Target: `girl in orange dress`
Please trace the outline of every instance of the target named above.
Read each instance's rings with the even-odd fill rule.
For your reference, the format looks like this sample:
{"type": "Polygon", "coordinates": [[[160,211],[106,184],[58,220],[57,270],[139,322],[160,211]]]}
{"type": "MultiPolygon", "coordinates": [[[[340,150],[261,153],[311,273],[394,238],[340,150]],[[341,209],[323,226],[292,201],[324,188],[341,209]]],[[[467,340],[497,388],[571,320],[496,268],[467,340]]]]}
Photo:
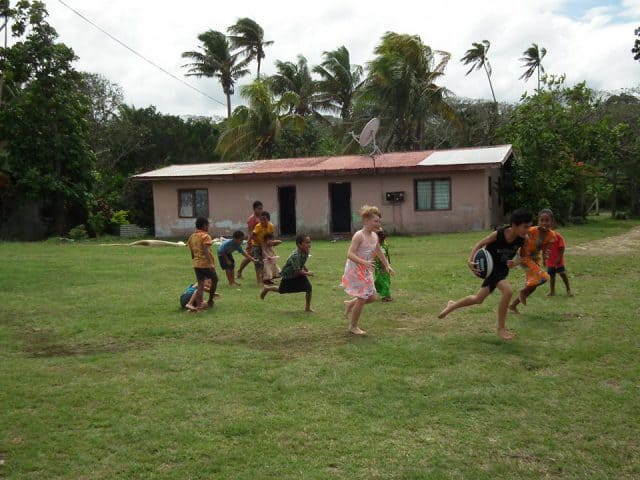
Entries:
{"type": "Polygon", "coordinates": [[[538,215],[538,226],[534,226],[529,229],[524,245],[520,250],[520,258],[519,262],[525,271],[526,281],[526,285],[519,293],[518,297],[510,304],[509,309],[514,313],[519,313],[517,306],[521,303],[526,306],[526,299],[541,285],[547,282],[550,278],[548,273],[540,267],[540,258],[550,247],[556,240],[555,232],[550,228],[554,220],[553,212],[549,209],[542,209],[538,215]]]}
{"type": "Polygon", "coordinates": [[[351,314],[349,332],[355,335],[363,335],[367,333],[358,327],[358,322],[364,305],[376,301],[376,292],[373,273],[375,269],[374,258],[377,257],[382,263],[384,269],[391,274],[395,274],[381,249],[377,233],[380,229],[381,214],[377,207],[365,205],[360,210],[363,227],[354,234],[349,249],[344,274],[342,278],[342,285],[348,295],[355,298],[344,302],[344,316],[348,319],[351,314]]]}

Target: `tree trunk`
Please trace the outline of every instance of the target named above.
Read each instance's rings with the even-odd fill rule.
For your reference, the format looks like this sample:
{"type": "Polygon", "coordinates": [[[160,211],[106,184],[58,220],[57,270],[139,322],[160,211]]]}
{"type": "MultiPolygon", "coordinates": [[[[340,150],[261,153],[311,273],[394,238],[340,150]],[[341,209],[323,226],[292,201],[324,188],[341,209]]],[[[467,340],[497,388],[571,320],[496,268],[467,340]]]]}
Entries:
{"type": "Polygon", "coordinates": [[[230,119],[231,115],[231,97],[230,92],[226,92],[227,104],[227,119],[230,119]]]}

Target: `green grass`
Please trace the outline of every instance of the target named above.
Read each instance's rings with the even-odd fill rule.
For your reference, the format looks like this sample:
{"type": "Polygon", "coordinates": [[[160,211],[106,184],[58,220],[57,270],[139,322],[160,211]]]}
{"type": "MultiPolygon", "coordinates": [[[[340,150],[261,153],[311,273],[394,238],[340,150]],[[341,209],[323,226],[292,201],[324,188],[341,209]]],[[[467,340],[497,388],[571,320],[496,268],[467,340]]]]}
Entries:
{"type": "MultiPolygon", "coordinates": [[[[636,478],[640,477],[638,362],[640,269],[638,255],[568,255],[567,266],[576,297],[566,298],[560,281],[558,298],[547,299],[545,286],[531,298],[520,317],[509,316],[506,323],[518,336],[508,344],[495,337],[497,294],[482,305],[457,311],[442,321],[435,317],[447,300],[475,292],[480,284],[465,267],[466,254],[483,232],[413,238],[391,238],[394,302],[366,306],[360,325],[370,333],[366,338],[350,337],[340,311],[345,295],[338,286],[349,243],[314,241],[309,266],[314,272],[314,314],[303,313],[304,295],[269,295],[263,303],[248,279],[240,290],[220,285],[221,298],[213,310],[195,315],[179,311],[177,298],[193,275],[186,248],[102,247],[93,242],[60,245],[52,243],[0,243],[0,477],[39,479],[110,479],[114,478],[195,479],[353,479],[636,478]]],[[[583,226],[560,229],[570,246],[626,231],[639,223],[601,218],[583,226]]],[[[523,284],[523,274],[515,270],[509,277],[515,288],[523,284]]],[[[278,249],[282,258],[294,247],[289,241],[278,249]]]]}

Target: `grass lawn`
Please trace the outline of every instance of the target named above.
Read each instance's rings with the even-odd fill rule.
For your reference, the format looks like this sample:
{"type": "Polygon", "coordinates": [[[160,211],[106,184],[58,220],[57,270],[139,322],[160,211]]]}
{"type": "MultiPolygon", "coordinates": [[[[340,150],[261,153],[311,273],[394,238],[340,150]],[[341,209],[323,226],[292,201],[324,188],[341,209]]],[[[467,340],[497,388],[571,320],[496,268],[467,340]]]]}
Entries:
{"type": "MultiPolygon", "coordinates": [[[[480,285],[464,265],[471,246],[487,232],[390,239],[392,263],[398,275],[392,280],[393,302],[366,305],[360,324],[370,334],[364,338],[349,336],[340,312],[345,295],[338,287],[349,243],[314,241],[308,265],[314,272],[314,314],[303,313],[304,294],[272,295],[260,302],[248,268],[243,288],[232,289],[221,279],[221,297],[213,310],[193,315],[179,310],[178,297],[193,277],[186,248],[102,247],[94,243],[0,243],[0,477],[12,479],[102,479],[125,478],[184,479],[351,479],[640,478],[640,368],[638,360],[640,341],[640,254],[567,252],[567,267],[576,297],[568,298],[558,278],[558,297],[546,298],[547,286],[534,293],[519,317],[508,315],[507,324],[518,336],[507,344],[495,336],[497,293],[482,305],[456,311],[444,320],[435,318],[447,301],[475,292],[480,285]]],[[[569,247],[627,231],[639,222],[602,219],[562,230],[569,247]]],[[[525,277],[518,269],[509,278],[520,289],[525,277]]],[[[294,245],[287,242],[278,248],[282,263],[294,245]]]]}

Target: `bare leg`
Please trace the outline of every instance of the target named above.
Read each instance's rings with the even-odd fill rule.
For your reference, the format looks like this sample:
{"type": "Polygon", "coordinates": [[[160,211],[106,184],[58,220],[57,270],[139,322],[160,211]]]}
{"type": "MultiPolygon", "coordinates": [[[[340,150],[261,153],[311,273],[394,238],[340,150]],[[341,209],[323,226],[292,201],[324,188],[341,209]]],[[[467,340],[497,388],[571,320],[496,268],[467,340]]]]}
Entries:
{"type": "Polygon", "coordinates": [[[349,328],[349,332],[356,335],[364,335],[367,333],[358,327],[358,322],[364,306],[366,304],[374,302],[377,297],[375,294],[366,299],[360,298],[356,298],[352,311],[352,314],[349,328]]]}
{"type": "Polygon", "coordinates": [[[568,296],[572,297],[573,295],[571,291],[567,274],[565,272],[561,272],[560,275],[563,281],[566,288],[567,294],[568,296]]]}
{"type": "Polygon", "coordinates": [[[509,302],[513,293],[513,289],[506,279],[498,282],[497,287],[502,294],[498,308],[498,326],[497,333],[499,337],[505,340],[510,340],[513,338],[513,334],[506,329],[506,318],[507,310],[509,306],[509,302]]]}
{"type": "Polygon", "coordinates": [[[256,278],[257,284],[260,288],[261,287],[264,285],[263,278],[263,270],[261,269],[256,269],[256,278]]]}
{"type": "Polygon", "coordinates": [[[306,292],[305,301],[305,311],[308,312],[314,312],[314,311],[311,307],[312,292],[310,291],[308,292],[306,292]]]}
{"type": "Polygon", "coordinates": [[[260,299],[264,299],[266,295],[270,292],[278,292],[280,288],[276,285],[264,285],[260,294],[260,299]]]}
{"type": "Polygon", "coordinates": [[[344,305],[343,314],[345,319],[348,319],[357,299],[358,298],[352,298],[352,299],[345,301],[344,300],[344,305]]]}
{"type": "Polygon", "coordinates": [[[548,294],[548,296],[555,296],[556,293],[555,292],[556,274],[554,273],[555,274],[550,274],[550,290],[548,294]]]}
{"type": "Polygon", "coordinates": [[[249,258],[244,258],[237,272],[237,278],[240,279],[242,278],[242,273],[243,271],[250,262],[251,264],[252,260],[249,258]]]}
{"type": "Polygon", "coordinates": [[[225,270],[225,271],[229,286],[241,286],[241,284],[236,282],[235,281],[234,273],[233,269],[227,269],[229,270],[225,270]]]}
{"type": "Polygon", "coordinates": [[[470,295],[463,298],[457,301],[449,301],[447,305],[441,312],[437,317],[441,319],[446,317],[451,311],[464,307],[483,303],[484,299],[491,293],[488,287],[481,287],[475,295],[470,295]]]}

